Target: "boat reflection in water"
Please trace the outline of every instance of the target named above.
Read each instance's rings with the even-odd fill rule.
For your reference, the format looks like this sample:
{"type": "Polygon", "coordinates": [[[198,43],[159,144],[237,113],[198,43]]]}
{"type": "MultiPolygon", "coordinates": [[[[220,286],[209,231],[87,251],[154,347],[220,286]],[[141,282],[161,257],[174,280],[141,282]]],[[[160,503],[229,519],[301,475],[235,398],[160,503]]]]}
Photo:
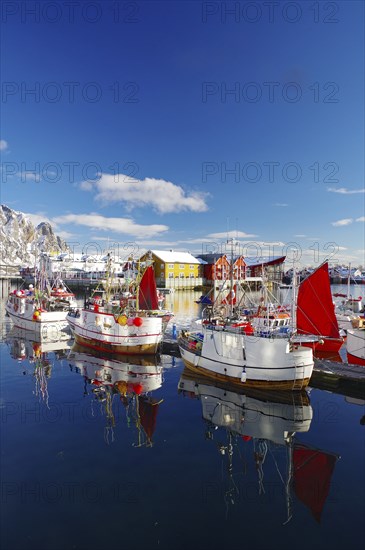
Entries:
{"type": "Polygon", "coordinates": [[[32,374],[35,379],[35,389],[34,394],[48,406],[48,380],[51,376],[52,368],[54,361],[65,359],[72,345],[71,333],[68,327],[55,332],[49,330],[33,331],[13,327],[6,337],[6,342],[9,348],[11,357],[21,363],[23,368],[23,375],[32,374]],[[30,366],[30,371],[27,367],[27,360],[30,366]]]}
{"type": "Polygon", "coordinates": [[[163,400],[154,398],[149,394],[161,387],[163,368],[160,364],[159,356],[127,355],[108,355],[90,350],[75,343],[70,353],[68,359],[71,368],[75,370],[85,378],[85,395],[91,394],[103,407],[106,420],[106,425],[104,431],[104,439],[108,444],[114,441],[114,429],[116,425],[117,407],[116,402],[122,404],[125,412],[126,421],[129,427],[134,425],[137,430],[137,440],[132,446],[144,446],[151,447],[153,443],[152,438],[155,431],[158,409],[163,400]]]}
{"type": "Polygon", "coordinates": [[[295,434],[309,431],[313,415],[308,392],[277,392],[258,390],[247,390],[244,394],[235,388],[194,377],[186,368],[180,379],[178,387],[180,394],[201,401],[202,414],[207,430],[205,435],[208,440],[216,441],[218,450],[226,464],[227,473],[223,493],[227,508],[240,498],[240,489],[239,476],[248,473],[253,462],[257,475],[257,490],[259,496],[263,496],[266,488],[272,491],[272,479],[265,481],[265,469],[277,474],[286,507],[286,512],[283,523],[290,521],[293,513],[293,491],[298,499],[308,506],[316,520],[320,521],[322,510],[329,492],[332,473],[338,456],[317,449],[311,448],[296,441],[295,434]],[[243,459],[238,471],[234,471],[237,458],[243,459]],[[222,431],[225,432],[225,442],[222,444],[222,431]]]}

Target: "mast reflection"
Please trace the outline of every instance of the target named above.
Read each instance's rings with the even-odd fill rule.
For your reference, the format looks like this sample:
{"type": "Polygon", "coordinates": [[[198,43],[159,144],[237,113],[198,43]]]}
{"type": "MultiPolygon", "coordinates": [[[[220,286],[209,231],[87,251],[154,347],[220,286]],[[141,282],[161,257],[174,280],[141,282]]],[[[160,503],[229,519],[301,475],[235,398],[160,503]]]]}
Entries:
{"type": "Polygon", "coordinates": [[[102,406],[106,421],[104,429],[104,441],[109,444],[115,441],[115,429],[117,422],[117,408],[120,403],[125,413],[126,424],[130,428],[135,427],[137,435],[136,441],[132,445],[136,447],[152,447],[157,418],[158,409],[163,400],[152,397],[151,393],[161,387],[163,370],[158,356],[115,355],[111,356],[93,351],[93,352],[75,343],[68,358],[71,369],[82,375],[84,379],[84,395],[93,397],[90,403],[93,417],[93,402],[98,401],[102,406]]]}

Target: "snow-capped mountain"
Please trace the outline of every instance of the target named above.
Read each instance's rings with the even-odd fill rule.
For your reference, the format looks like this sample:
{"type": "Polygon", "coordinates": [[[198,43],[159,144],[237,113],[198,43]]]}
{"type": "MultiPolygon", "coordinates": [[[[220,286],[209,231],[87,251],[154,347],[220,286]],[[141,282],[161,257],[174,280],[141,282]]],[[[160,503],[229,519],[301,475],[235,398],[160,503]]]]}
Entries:
{"type": "Polygon", "coordinates": [[[69,248],[64,240],[56,235],[49,223],[43,222],[35,226],[27,216],[21,212],[15,211],[4,205],[0,205],[0,264],[5,265],[17,265],[25,267],[30,266],[34,266],[36,258],[41,252],[53,253],[70,252],[69,248]]]}

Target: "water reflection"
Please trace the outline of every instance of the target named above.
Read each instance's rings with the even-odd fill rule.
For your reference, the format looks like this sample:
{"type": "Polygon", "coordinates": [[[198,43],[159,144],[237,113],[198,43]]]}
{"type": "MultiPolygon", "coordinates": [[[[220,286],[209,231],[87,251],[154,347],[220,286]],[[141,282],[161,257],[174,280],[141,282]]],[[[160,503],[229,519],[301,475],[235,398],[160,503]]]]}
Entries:
{"type": "Polygon", "coordinates": [[[51,376],[53,364],[57,360],[61,360],[67,357],[68,352],[71,348],[72,344],[71,336],[69,331],[57,331],[56,335],[51,332],[35,332],[13,327],[6,336],[6,344],[8,345],[10,356],[23,366],[23,375],[34,375],[35,383],[34,395],[48,407],[49,396],[48,391],[48,380],[51,376]]]}
{"type": "Polygon", "coordinates": [[[108,356],[104,354],[90,351],[75,343],[68,359],[71,368],[84,377],[84,395],[92,397],[90,404],[92,417],[95,413],[93,409],[95,402],[101,405],[106,421],[104,432],[104,439],[107,444],[113,443],[115,439],[115,429],[119,415],[119,411],[117,403],[122,405],[125,415],[125,420],[129,428],[134,427],[136,431],[136,438],[132,445],[138,447],[145,446],[150,448],[153,444],[152,438],[156,427],[158,409],[163,400],[154,398],[149,394],[161,387],[163,370],[159,356],[108,356]]]}
{"type": "Polygon", "coordinates": [[[299,443],[296,439],[296,433],[308,432],[312,422],[313,412],[307,392],[266,392],[262,390],[250,390],[243,393],[229,387],[196,377],[185,369],[178,384],[179,393],[186,397],[200,400],[205,428],[205,436],[207,440],[215,442],[217,451],[221,456],[225,472],[223,494],[227,512],[239,497],[241,491],[247,491],[247,482],[244,478],[254,467],[256,474],[256,489],[258,497],[264,497],[265,493],[277,489],[282,495],[287,509],[282,523],[290,522],[293,514],[293,494],[310,509],[315,518],[319,523],[325,502],[329,492],[332,473],[338,456],[299,443]],[[267,482],[265,475],[266,469],[270,472],[267,482]],[[276,482],[272,480],[276,472],[276,482]]]}

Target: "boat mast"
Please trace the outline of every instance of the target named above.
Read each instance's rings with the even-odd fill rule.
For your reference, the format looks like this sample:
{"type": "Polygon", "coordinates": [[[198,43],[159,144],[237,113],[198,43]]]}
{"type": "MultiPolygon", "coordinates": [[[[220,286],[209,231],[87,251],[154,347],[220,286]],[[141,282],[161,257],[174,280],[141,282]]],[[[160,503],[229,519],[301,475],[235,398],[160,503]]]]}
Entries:
{"type": "Polygon", "coordinates": [[[349,263],[348,272],[347,290],[347,300],[351,299],[350,298],[350,293],[351,275],[351,263],[349,263]]]}
{"type": "Polygon", "coordinates": [[[112,283],[111,279],[112,275],[111,260],[110,252],[108,252],[107,257],[108,257],[106,267],[106,283],[105,287],[106,293],[106,301],[109,302],[111,297],[111,291],[112,283]]]}
{"type": "Polygon", "coordinates": [[[296,330],[296,311],[297,303],[296,305],[297,299],[297,276],[295,266],[293,262],[292,288],[292,309],[291,313],[292,323],[292,331],[295,332],[296,330]]]}
{"type": "Polygon", "coordinates": [[[231,258],[230,283],[230,317],[234,316],[233,315],[233,289],[234,273],[233,254],[233,243],[234,239],[233,238],[229,241],[231,244],[231,258]]]}

